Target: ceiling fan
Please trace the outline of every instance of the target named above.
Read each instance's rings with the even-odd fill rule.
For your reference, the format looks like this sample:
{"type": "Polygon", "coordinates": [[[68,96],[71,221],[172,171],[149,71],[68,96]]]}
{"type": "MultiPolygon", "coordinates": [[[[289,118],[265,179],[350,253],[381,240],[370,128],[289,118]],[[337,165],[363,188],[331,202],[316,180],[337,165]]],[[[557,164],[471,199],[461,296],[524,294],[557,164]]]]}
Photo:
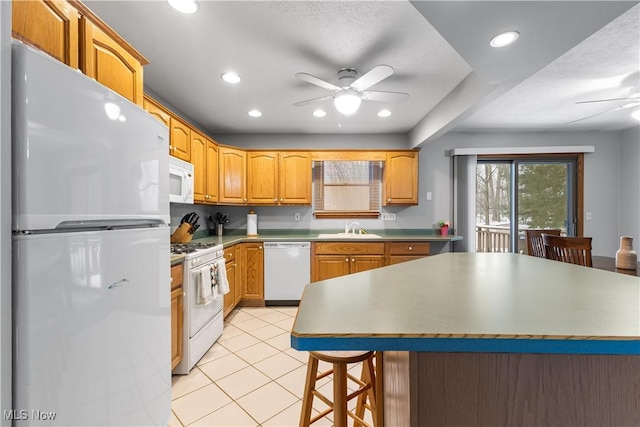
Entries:
{"type": "Polygon", "coordinates": [[[580,101],[575,104],[583,104],[618,101],[628,101],[611,109],[610,109],[575,120],[565,123],[566,124],[571,124],[592,118],[597,116],[621,110],[633,108],[638,108],[631,114],[633,118],[640,120],[640,92],[632,92],[629,96],[620,98],[598,99],[600,100],[580,101]]]}
{"type": "Polygon", "coordinates": [[[348,116],[354,114],[359,108],[362,100],[394,102],[405,99],[409,97],[408,93],[394,92],[372,91],[368,89],[388,77],[392,75],[394,71],[392,67],[385,65],[378,65],[368,72],[359,77],[357,71],[352,68],[344,68],[338,71],[338,79],[340,86],[332,84],[307,73],[295,73],[296,77],[307,82],[323,88],[332,91],[332,94],[321,97],[298,102],[293,104],[295,106],[301,106],[316,102],[333,99],[336,109],[341,113],[348,116]]]}

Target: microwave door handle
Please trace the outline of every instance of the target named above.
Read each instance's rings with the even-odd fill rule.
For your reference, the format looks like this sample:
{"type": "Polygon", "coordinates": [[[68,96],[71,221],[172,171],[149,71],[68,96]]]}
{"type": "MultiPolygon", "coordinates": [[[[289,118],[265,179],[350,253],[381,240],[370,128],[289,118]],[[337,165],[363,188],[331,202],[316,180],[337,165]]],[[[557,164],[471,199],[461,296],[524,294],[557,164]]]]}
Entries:
{"type": "Polygon", "coordinates": [[[187,172],[185,172],[185,178],[184,180],[186,189],[185,194],[188,200],[193,194],[193,180],[191,179],[191,175],[187,172]]]}

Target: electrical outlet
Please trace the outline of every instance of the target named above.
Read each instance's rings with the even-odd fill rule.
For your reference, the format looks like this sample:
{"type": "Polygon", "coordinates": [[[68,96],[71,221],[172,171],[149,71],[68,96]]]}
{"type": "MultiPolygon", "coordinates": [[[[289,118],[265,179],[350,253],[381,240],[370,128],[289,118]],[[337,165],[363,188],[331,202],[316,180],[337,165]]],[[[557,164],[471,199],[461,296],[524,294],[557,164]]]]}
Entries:
{"type": "Polygon", "coordinates": [[[592,213],[590,212],[586,212],[586,220],[592,220],[592,213]]]}
{"type": "Polygon", "coordinates": [[[294,212],[294,220],[296,221],[300,221],[300,213],[296,212],[295,214],[294,212]]]}
{"type": "Polygon", "coordinates": [[[396,214],[394,213],[383,212],[381,215],[381,218],[383,221],[388,220],[396,220],[396,214]]]}

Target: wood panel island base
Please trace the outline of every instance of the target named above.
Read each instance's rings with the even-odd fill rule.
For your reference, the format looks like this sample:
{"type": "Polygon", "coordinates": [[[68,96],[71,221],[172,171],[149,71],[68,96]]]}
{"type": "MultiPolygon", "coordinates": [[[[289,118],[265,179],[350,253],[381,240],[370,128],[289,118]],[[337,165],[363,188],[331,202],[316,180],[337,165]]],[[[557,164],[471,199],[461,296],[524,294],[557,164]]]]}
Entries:
{"type": "MultiPolygon", "coordinates": [[[[383,352],[383,362],[378,369],[385,427],[470,426],[640,426],[640,278],[517,254],[483,254],[449,253],[311,284],[306,287],[292,331],[292,346],[300,350],[374,350],[383,352]]],[[[344,425],[342,420],[334,420],[336,427],[344,425]]]]}

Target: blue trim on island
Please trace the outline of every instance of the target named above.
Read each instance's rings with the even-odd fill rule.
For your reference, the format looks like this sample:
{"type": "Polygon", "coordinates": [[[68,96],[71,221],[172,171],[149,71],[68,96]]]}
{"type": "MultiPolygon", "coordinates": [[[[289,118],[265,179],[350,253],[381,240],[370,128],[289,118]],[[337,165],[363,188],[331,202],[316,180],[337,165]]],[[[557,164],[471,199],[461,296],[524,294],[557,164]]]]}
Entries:
{"type": "Polygon", "coordinates": [[[640,340],[568,340],[554,339],[460,338],[426,338],[422,337],[412,338],[386,337],[297,337],[291,334],[291,346],[295,349],[303,351],[358,350],[385,351],[434,352],[530,353],[553,354],[591,354],[614,355],[640,355],[640,340]]]}

